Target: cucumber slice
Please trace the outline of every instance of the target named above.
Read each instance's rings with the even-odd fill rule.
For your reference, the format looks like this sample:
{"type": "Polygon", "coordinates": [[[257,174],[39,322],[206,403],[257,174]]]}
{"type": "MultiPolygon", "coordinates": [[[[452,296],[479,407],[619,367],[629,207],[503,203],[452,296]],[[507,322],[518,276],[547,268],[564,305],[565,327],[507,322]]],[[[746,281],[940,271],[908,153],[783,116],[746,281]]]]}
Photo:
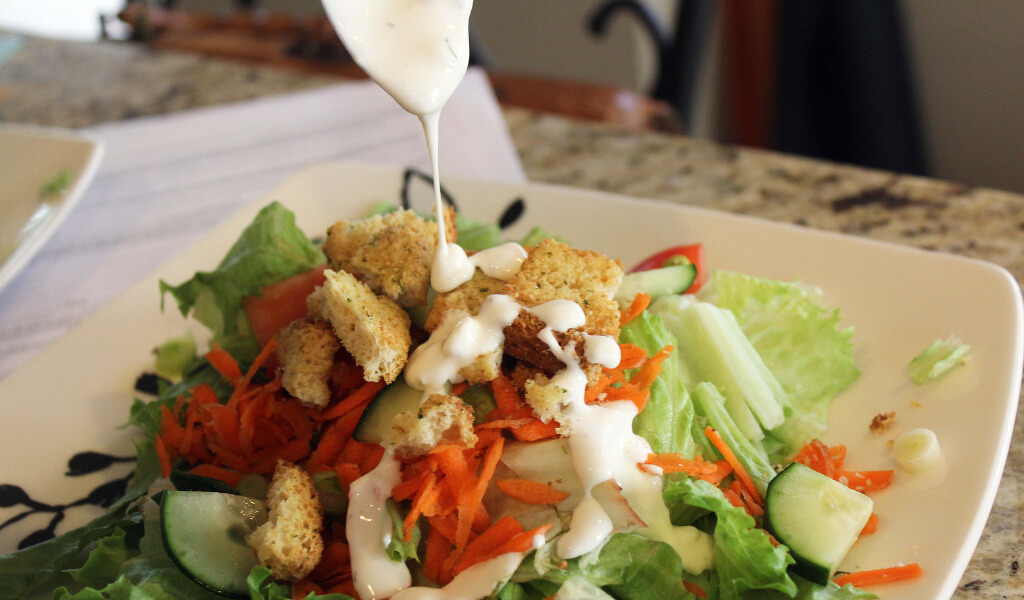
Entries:
{"type": "Polygon", "coordinates": [[[267,512],[263,502],[238,495],[210,492],[168,490],[161,502],[161,522],[164,545],[171,558],[184,573],[200,585],[222,595],[247,598],[249,594],[246,580],[257,559],[245,540],[246,536],[267,520],[267,512]]]}
{"type": "Polygon", "coordinates": [[[486,416],[496,409],[497,405],[493,395],[488,386],[480,384],[474,384],[465,390],[460,396],[464,402],[472,408],[474,412],[474,425],[478,425],[485,421],[486,416]]]}
{"type": "Polygon", "coordinates": [[[653,300],[662,296],[684,293],[693,283],[698,273],[695,264],[674,265],[645,271],[630,273],[623,276],[623,280],[615,294],[615,299],[622,308],[631,304],[638,293],[643,292],[649,295],[653,300]]]}
{"type": "Polygon", "coordinates": [[[397,414],[407,411],[418,411],[423,392],[408,385],[400,376],[392,383],[378,393],[366,408],[358,423],[353,436],[358,442],[380,444],[391,429],[394,418],[397,414]]]}
{"type": "Polygon", "coordinates": [[[795,560],[794,571],[809,580],[822,585],[827,585],[841,562],[858,537],[872,513],[873,503],[870,498],[800,463],[793,463],[776,476],[769,484],[766,495],[765,526],[780,542],[789,548],[795,560]]]}

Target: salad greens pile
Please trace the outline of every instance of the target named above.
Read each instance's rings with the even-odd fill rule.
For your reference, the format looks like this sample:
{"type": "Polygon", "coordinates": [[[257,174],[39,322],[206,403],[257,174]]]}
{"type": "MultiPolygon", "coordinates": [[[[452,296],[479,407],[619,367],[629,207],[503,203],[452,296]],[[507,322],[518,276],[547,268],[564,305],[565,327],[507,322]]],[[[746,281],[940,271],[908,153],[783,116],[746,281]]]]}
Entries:
{"type": "MultiPolygon", "coordinates": [[[[651,389],[649,401],[632,426],[659,453],[671,452],[714,459],[721,457],[703,432],[709,424],[721,434],[762,492],[780,464],[824,430],[830,401],[860,375],[852,359],[851,330],[839,328],[839,313],[822,308],[820,293],[802,285],[719,271],[697,296],[663,296],[621,330],[620,342],[634,343],[652,354],[667,345],[676,347],[651,389]]],[[[616,533],[594,552],[565,562],[556,557],[554,540],[526,556],[517,572],[492,595],[501,600],[555,598],[640,600],[694,598],[693,585],[712,598],[839,600],[875,597],[852,587],[814,585],[791,572],[793,558],[784,546],[775,546],[743,508],[733,506],[717,486],[677,473],[665,476],[664,497],[675,525],[695,525],[714,538],[714,569],[696,575],[686,572],[671,546],[633,533],[616,533]]],[[[201,382],[212,385],[224,402],[232,388],[203,358],[197,356],[186,365],[178,382],[163,381],[155,398],[134,400],[128,422],[142,431],[136,471],[124,497],[107,514],[78,529],[0,559],[0,600],[22,598],[46,585],[58,586],[52,597],[59,600],[222,598],[181,573],[167,553],[160,534],[159,491],[170,486],[161,477],[153,439],[160,429],[161,405],[171,406],[179,394],[201,382]]],[[[212,341],[229,351],[245,369],[259,350],[242,307],[242,297],[258,294],[262,288],[326,262],[323,253],[295,225],[293,214],[276,202],[263,209],[216,268],[176,286],[161,282],[160,293],[172,295],[182,313],[192,315],[212,330],[212,341]]],[[[498,227],[459,218],[459,242],[477,250],[505,242],[498,227]]],[[[272,600],[290,597],[289,587],[272,581],[268,569],[256,567],[248,578],[251,598],[272,600]]],[[[393,558],[417,560],[420,550],[415,542],[391,548],[393,558]]],[[[551,235],[537,228],[523,242],[532,243],[551,235]]],[[[398,528],[403,517],[393,505],[390,512],[398,528]]],[[[340,600],[348,596],[333,594],[318,597],[340,600]]]]}

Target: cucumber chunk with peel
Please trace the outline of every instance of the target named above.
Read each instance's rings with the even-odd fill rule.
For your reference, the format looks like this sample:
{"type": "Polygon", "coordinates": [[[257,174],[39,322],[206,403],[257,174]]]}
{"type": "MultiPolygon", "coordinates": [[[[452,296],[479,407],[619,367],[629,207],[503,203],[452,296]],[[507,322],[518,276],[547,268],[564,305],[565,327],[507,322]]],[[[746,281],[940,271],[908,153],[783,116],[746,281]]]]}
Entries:
{"type": "Polygon", "coordinates": [[[621,308],[629,307],[638,293],[642,292],[650,296],[652,300],[663,296],[684,293],[693,284],[697,274],[696,266],[692,264],[679,264],[645,271],[634,272],[624,275],[621,283],[615,294],[615,299],[621,308]]]}
{"type": "Polygon", "coordinates": [[[823,585],[827,584],[866,524],[872,512],[873,503],[870,498],[800,463],[793,463],[774,478],[768,486],[765,509],[765,525],[781,543],[788,547],[796,562],[794,570],[808,580],[823,585]]]}
{"type": "Polygon", "coordinates": [[[358,442],[380,444],[390,431],[396,415],[408,411],[418,412],[423,392],[408,385],[400,376],[392,383],[379,392],[366,408],[358,423],[353,436],[358,442]]]}
{"type": "Polygon", "coordinates": [[[234,597],[249,597],[247,578],[257,560],[245,537],[267,520],[267,512],[263,502],[238,495],[214,492],[167,490],[161,502],[161,523],[164,545],[170,557],[186,575],[202,586],[222,595],[234,597]]]}

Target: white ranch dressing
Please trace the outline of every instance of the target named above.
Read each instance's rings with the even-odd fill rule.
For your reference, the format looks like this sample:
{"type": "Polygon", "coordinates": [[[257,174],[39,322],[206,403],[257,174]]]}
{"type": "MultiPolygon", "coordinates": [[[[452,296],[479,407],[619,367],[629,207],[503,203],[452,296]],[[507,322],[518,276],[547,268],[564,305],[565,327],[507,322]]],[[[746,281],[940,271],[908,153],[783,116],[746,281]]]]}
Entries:
{"type": "MultiPolygon", "coordinates": [[[[711,567],[713,556],[713,541],[711,536],[691,526],[674,527],[662,496],[663,481],[660,476],[640,469],[638,465],[645,462],[651,451],[649,442],[632,432],[632,423],[638,412],[635,403],[623,401],[589,405],[584,401],[587,380],[574,354],[558,345],[552,332],[581,326],[582,309],[576,305],[579,315],[558,301],[546,303],[553,309],[538,311],[551,319],[538,336],[566,366],[552,378],[552,382],[567,391],[568,400],[565,412],[570,430],[568,443],[574,469],[584,489],[584,496],[571,517],[569,529],[557,542],[557,554],[564,559],[574,558],[597,549],[613,530],[611,518],[592,495],[593,487],[611,478],[621,486],[623,497],[646,525],[639,533],[669,544],[679,554],[684,568],[690,573],[698,574],[711,567]]],[[[617,344],[614,363],[606,366],[615,367],[620,360],[617,344]]],[[[588,340],[592,345],[605,345],[588,340]]]]}
{"type": "MultiPolygon", "coordinates": [[[[391,600],[476,600],[489,596],[499,583],[511,577],[522,560],[524,553],[506,553],[472,566],[458,574],[448,584],[441,588],[414,587],[408,588],[393,596],[391,600]]],[[[539,547],[543,542],[543,536],[539,536],[541,540],[534,540],[534,547],[539,547]]]]}
{"type": "Polygon", "coordinates": [[[469,52],[468,23],[473,0],[322,0],[327,15],[356,63],[407,111],[421,117],[439,112],[461,81],[468,66],[469,52]]]}
{"type": "Polygon", "coordinates": [[[349,494],[349,504],[346,515],[346,537],[351,549],[351,561],[354,585],[359,597],[363,600],[372,600],[388,598],[411,585],[411,573],[404,562],[391,560],[386,551],[392,532],[392,521],[386,510],[386,501],[391,495],[392,488],[401,482],[400,463],[395,459],[392,449],[388,448],[377,466],[351,484],[349,494]]]}

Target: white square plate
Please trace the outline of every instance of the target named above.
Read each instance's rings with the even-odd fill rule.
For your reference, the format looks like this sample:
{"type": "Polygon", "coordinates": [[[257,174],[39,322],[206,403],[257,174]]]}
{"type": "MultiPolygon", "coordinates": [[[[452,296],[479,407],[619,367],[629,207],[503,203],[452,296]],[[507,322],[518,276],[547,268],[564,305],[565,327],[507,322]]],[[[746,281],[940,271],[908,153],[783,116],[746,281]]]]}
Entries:
{"type": "MultiPolygon", "coordinates": [[[[569,238],[577,247],[595,249],[622,260],[627,267],[656,250],[683,243],[704,242],[709,266],[821,286],[828,305],[841,308],[845,324],[855,326],[856,357],[865,374],[835,401],[825,442],[847,444],[850,469],[895,469],[885,441],[906,428],[927,427],[936,431],[949,466],[944,478],[917,478],[899,473],[893,487],[874,495],[882,527],[858,543],[843,566],[844,571],[876,568],[918,561],[927,573],[923,579],[876,588],[886,600],[949,598],[975,547],[991,507],[1008,450],[1020,388],[1024,332],[1020,289],[1007,271],[987,263],[709,211],[635,200],[596,192],[528,184],[516,185],[449,179],[444,182],[467,217],[495,222],[515,199],[523,198],[524,213],[505,233],[516,240],[536,223],[569,238]],[[905,365],[928,344],[955,332],[975,349],[969,365],[922,387],[910,383],[905,365]],[[895,410],[898,427],[884,436],[872,436],[867,428],[874,414],[895,410]]],[[[0,384],[2,484],[17,484],[33,499],[55,507],[86,496],[101,483],[124,475],[131,465],[118,465],[79,477],[65,477],[69,457],[84,450],[131,456],[131,432],[114,428],[126,420],[135,376],[151,367],[150,349],[187,326],[173,307],[160,314],[157,279],[180,283],[197,270],[213,268],[260,207],[275,199],[296,212],[298,225],[314,237],[337,219],[357,217],[379,200],[397,201],[403,184],[402,172],[390,168],[325,163],[300,172],[138,284],[0,384]]],[[[48,526],[56,511],[33,512],[0,534],[0,552],[9,552],[24,535],[48,526]]],[[[99,513],[96,507],[66,509],[58,533],[99,513]]],[[[427,185],[414,185],[414,207],[431,207],[427,185]]],[[[0,523],[27,510],[19,505],[0,509],[0,523]]]]}
{"type": "Polygon", "coordinates": [[[26,265],[56,230],[77,203],[96,171],[102,155],[102,142],[83,134],[69,130],[22,125],[0,124],[0,290],[26,265]],[[66,185],[62,191],[44,198],[41,190],[47,183],[60,176],[67,171],[66,185]]]}

